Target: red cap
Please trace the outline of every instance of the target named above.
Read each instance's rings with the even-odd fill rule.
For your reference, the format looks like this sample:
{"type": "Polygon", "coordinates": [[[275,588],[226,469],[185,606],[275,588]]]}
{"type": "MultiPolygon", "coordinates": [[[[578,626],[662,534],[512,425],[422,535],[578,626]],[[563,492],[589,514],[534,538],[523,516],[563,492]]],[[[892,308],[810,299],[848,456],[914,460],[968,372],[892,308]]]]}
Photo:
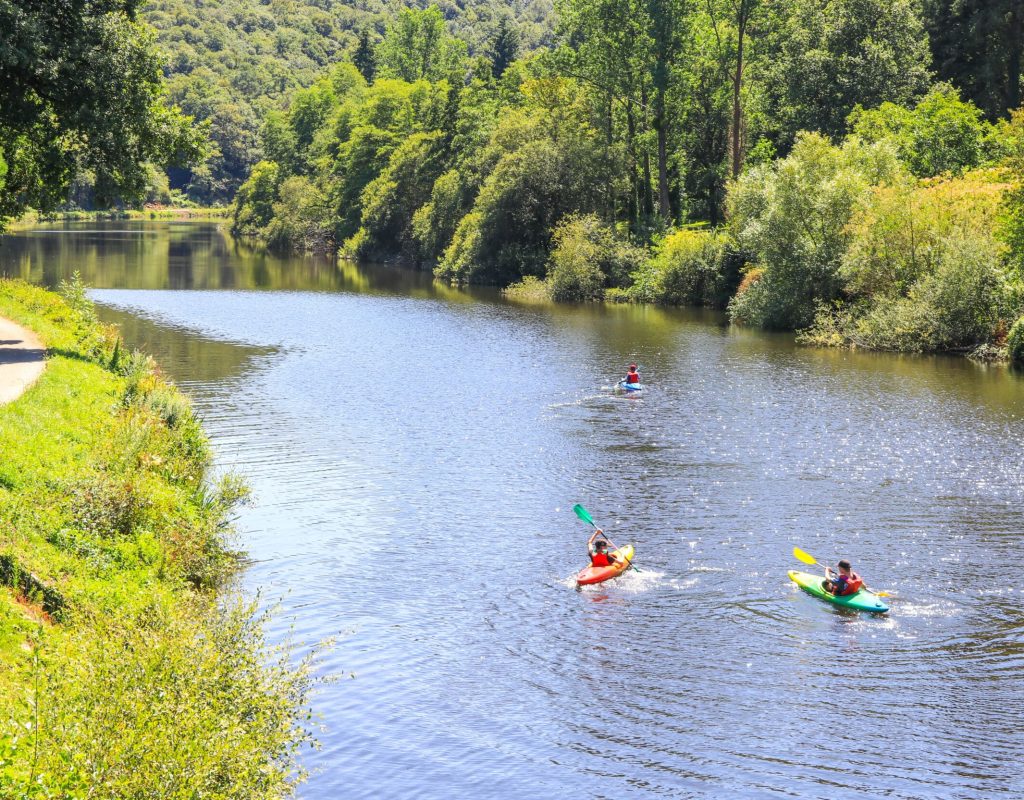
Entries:
{"type": "Polygon", "coordinates": [[[629,365],[629,369],[632,370],[633,370],[637,369],[637,365],[634,363],[629,365]]]}

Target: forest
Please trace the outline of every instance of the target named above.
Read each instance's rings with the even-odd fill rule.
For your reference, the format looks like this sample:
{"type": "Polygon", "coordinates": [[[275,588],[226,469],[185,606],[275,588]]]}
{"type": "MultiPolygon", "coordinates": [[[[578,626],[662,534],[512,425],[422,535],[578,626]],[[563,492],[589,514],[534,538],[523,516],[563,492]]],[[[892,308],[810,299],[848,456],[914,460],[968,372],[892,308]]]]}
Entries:
{"type": "MultiPolygon", "coordinates": [[[[201,0],[152,0],[141,9],[141,16],[156,32],[157,42],[164,55],[169,99],[183,111],[208,125],[212,147],[199,165],[171,170],[168,188],[177,190],[190,201],[206,205],[229,202],[262,153],[260,133],[266,113],[281,106],[294,90],[311,85],[327,67],[379,41],[396,6],[373,0],[351,3],[338,0],[292,0],[205,2],[201,0]]],[[[525,45],[531,49],[551,42],[551,0],[535,0],[508,5],[485,0],[457,4],[451,1],[440,6],[448,26],[473,54],[486,47],[503,19],[513,19],[525,45]]]]}
{"type": "Polygon", "coordinates": [[[725,307],[734,322],[799,331],[806,342],[910,351],[955,351],[996,358],[1023,337],[1020,232],[1020,161],[1024,116],[1018,114],[1020,69],[1012,6],[1002,16],[985,9],[867,0],[797,0],[774,6],[752,0],[625,2],[560,0],[552,46],[526,49],[512,19],[504,20],[489,46],[472,55],[436,8],[398,10],[378,44],[355,51],[266,115],[261,133],[263,156],[236,197],[234,230],[278,248],[338,249],[355,258],[404,261],[455,283],[488,283],[508,287],[509,296],[574,301],[600,299],[725,307]],[[958,26],[957,41],[937,35],[958,26]]]}

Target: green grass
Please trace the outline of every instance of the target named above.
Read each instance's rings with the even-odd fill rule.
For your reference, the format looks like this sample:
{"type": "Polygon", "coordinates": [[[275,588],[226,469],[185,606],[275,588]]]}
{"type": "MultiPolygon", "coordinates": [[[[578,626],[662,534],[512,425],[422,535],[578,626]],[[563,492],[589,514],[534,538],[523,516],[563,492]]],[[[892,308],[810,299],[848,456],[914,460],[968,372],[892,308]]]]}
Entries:
{"type": "Polygon", "coordinates": [[[188,206],[184,207],[159,207],[136,209],[96,211],[58,211],[46,213],[30,211],[10,223],[9,228],[13,230],[29,229],[47,222],[85,222],[103,220],[165,220],[186,219],[193,220],[226,219],[232,215],[232,206],[188,206]]]}
{"type": "Polygon", "coordinates": [[[234,502],[245,494],[236,480],[209,484],[209,446],[186,398],[163,379],[150,358],[124,354],[115,330],[99,325],[80,284],[63,287],[66,299],[19,282],[0,281],[0,313],[38,332],[48,349],[47,368],[35,385],[13,403],[0,407],[0,730],[0,798],[154,797],[269,798],[286,796],[302,775],[294,756],[311,738],[304,724],[311,672],[309,660],[292,667],[288,653],[264,647],[260,623],[243,601],[217,595],[217,588],[235,566],[226,519],[234,502]],[[229,740],[209,745],[211,730],[231,731],[229,740]]]}

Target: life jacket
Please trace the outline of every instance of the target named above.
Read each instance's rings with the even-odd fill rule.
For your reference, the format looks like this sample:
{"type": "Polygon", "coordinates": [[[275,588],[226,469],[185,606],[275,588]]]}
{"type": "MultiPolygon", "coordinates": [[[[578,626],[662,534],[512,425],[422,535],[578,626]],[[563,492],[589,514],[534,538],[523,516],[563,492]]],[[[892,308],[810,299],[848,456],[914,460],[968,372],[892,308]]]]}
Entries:
{"type": "Polygon", "coordinates": [[[611,560],[607,552],[596,552],[591,555],[591,566],[596,567],[602,567],[611,566],[613,562],[611,560]]]}
{"type": "Polygon", "coordinates": [[[840,594],[840,596],[845,596],[854,594],[863,588],[864,583],[861,577],[855,573],[851,572],[845,583],[845,588],[840,594]]]}
{"type": "Polygon", "coordinates": [[[627,375],[625,380],[627,384],[636,384],[640,383],[640,375],[636,372],[631,372],[627,375]]]}

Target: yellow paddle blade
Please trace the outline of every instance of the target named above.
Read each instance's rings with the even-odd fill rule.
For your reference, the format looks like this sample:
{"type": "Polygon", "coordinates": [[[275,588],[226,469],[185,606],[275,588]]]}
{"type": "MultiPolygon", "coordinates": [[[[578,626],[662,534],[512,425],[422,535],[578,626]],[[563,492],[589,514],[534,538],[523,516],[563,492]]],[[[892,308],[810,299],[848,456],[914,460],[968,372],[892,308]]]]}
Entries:
{"type": "Polygon", "coordinates": [[[793,547],[793,553],[794,557],[803,562],[812,565],[818,563],[814,557],[797,547],[793,547]]]}

